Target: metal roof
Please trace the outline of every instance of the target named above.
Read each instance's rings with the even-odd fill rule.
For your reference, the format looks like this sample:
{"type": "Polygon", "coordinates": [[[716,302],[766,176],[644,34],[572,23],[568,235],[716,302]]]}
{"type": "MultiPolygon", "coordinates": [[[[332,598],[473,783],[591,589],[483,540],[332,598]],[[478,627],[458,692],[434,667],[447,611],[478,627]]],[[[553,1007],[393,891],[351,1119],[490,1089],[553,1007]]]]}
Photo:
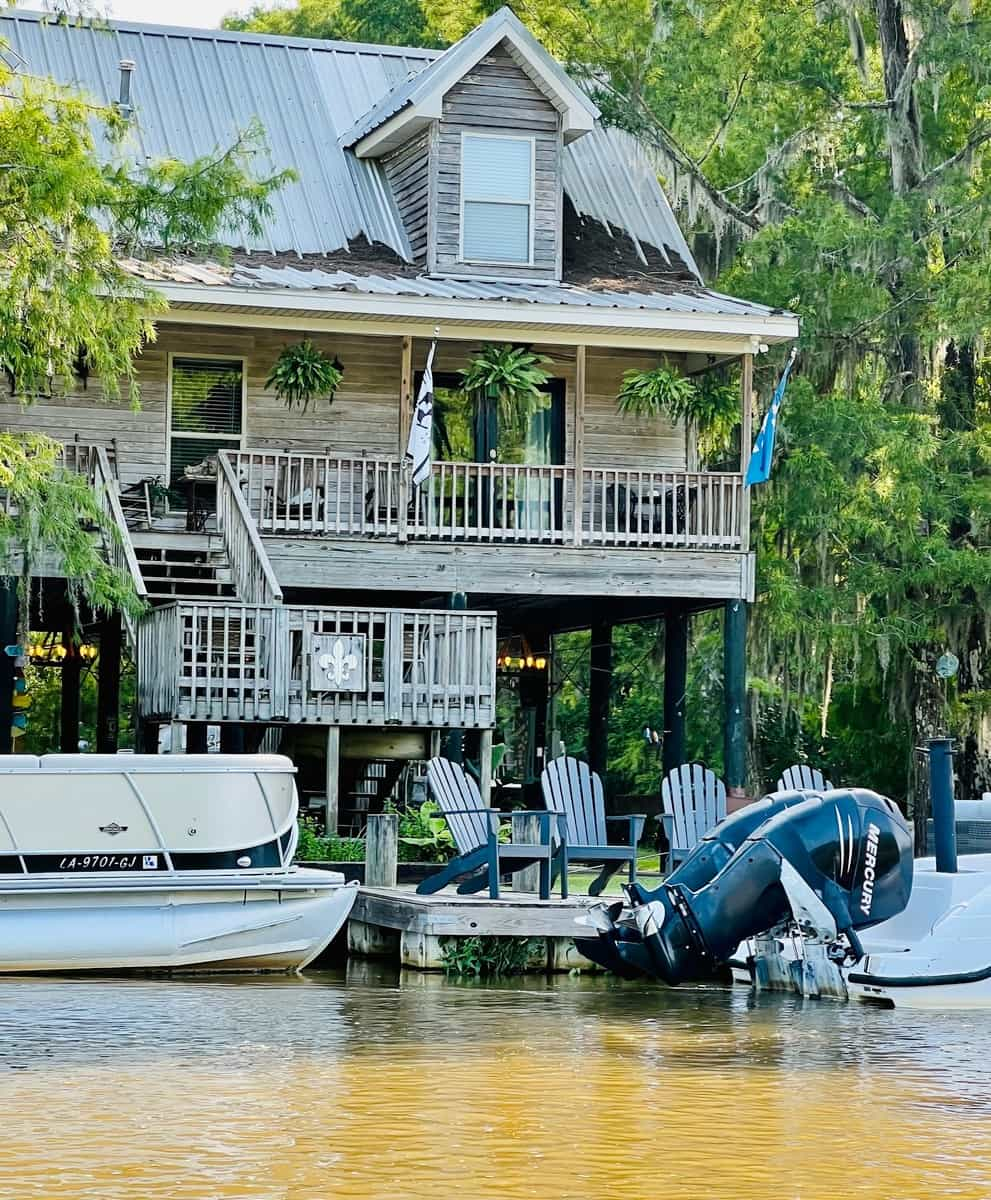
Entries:
{"type": "Polygon", "coordinates": [[[418,104],[435,92],[444,93],[475,66],[491,47],[505,38],[525,57],[528,63],[553,90],[560,106],[569,101],[584,109],[588,119],[597,120],[600,111],[570,78],[557,61],[552,58],[508,7],[502,7],[426,66],[422,71],[391,90],[366,114],[341,136],[341,145],[353,146],[390,117],[407,107],[418,104]]]}
{"type": "MultiPolygon", "coordinates": [[[[242,228],[227,235],[229,244],[251,250],[324,254],[346,249],[349,241],[363,235],[409,259],[407,237],[380,164],[360,159],[340,147],[338,139],[388,95],[438,57],[437,51],[131,23],[62,22],[40,14],[11,10],[0,15],[0,34],[27,65],[25,69],[79,88],[103,104],[118,97],[120,59],[135,61],[131,94],[137,117],[122,147],[103,146],[105,155],[141,161],[162,156],[190,159],[228,146],[255,118],[262,124],[268,149],[258,159],[259,172],[294,168],[299,178],[276,192],[260,238],[242,228]]],[[[694,262],[663,193],[634,140],[619,131],[601,127],[564,148],[564,186],[579,212],[666,252],[673,251],[694,271],[694,262]]]]}
{"type": "Polygon", "coordinates": [[[673,283],[669,290],[625,291],[553,284],[492,282],[420,276],[406,276],[311,268],[301,269],[285,265],[231,266],[175,260],[144,261],[128,260],[123,264],[128,271],[148,281],[301,293],[351,293],[378,296],[421,297],[439,299],[521,302],[537,305],[761,317],[786,315],[783,311],[702,288],[673,283]]]}

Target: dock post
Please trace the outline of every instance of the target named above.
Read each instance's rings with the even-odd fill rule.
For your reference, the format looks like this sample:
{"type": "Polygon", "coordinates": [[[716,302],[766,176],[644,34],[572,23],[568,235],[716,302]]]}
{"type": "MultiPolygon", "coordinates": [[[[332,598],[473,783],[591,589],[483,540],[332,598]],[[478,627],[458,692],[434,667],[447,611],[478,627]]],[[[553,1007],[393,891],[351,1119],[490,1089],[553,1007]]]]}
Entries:
{"type": "Polygon", "coordinates": [[[120,614],[116,612],[107,616],[100,624],[99,641],[96,748],[98,753],[114,754],[118,751],[120,678],[122,634],[120,614]]]}
{"type": "Polygon", "coordinates": [[[587,754],[589,766],[604,780],[607,768],[609,711],[612,676],[612,624],[601,622],[591,626],[590,671],[588,710],[588,731],[587,754]]]}
{"type": "Polygon", "coordinates": [[[724,772],[727,791],[727,809],[733,811],[746,803],[746,627],[747,615],[745,602],[741,600],[726,601],[724,616],[724,772]]]}
{"type": "Polygon", "coordinates": [[[15,659],[5,652],[6,647],[17,645],[18,603],[16,577],[0,577],[0,754],[11,754],[13,750],[13,697],[15,682],[15,659]]]}
{"type": "Polygon", "coordinates": [[[958,870],[952,758],[953,742],[949,737],[928,738],[928,759],[936,870],[942,873],[954,873],[958,870]]]}
{"type": "MultiPolygon", "coordinates": [[[[540,819],[536,816],[513,812],[511,816],[511,835],[513,844],[537,844],[540,839],[540,819]]],[[[536,894],[539,890],[540,864],[536,863],[513,873],[513,890],[536,894]]]]}
{"type": "Polygon", "coordinates": [[[398,813],[393,813],[369,814],[367,821],[365,867],[365,883],[368,886],[395,888],[397,881],[398,843],[398,813]]]}
{"type": "Polygon", "coordinates": [[[341,730],[339,726],[328,726],[326,740],[325,775],[325,833],[329,836],[337,834],[339,826],[340,751],[341,730]]]}
{"type": "Polygon", "coordinates": [[[662,749],[663,769],[664,775],[685,763],[685,696],[687,681],[687,661],[689,626],[687,613],[683,610],[672,610],[665,615],[664,624],[665,645],[664,652],[663,744],[662,749]]]}
{"type": "Polygon", "coordinates": [[[61,665],[60,709],[60,752],[64,754],[74,754],[79,752],[79,718],[81,663],[79,649],[74,643],[71,632],[65,632],[62,638],[62,645],[66,653],[61,665]]]}

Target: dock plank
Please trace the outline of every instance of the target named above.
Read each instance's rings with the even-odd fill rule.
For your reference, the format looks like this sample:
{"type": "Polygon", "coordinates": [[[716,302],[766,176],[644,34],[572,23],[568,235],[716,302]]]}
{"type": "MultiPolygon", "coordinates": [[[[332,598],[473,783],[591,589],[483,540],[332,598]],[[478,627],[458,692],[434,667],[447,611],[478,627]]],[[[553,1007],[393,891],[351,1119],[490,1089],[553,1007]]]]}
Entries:
{"type": "Polygon", "coordinates": [[[490,936],[571,938],[581,933],[582,927],[576,924],[576,918],[595,901],[587,896],[566,900],[554,899],[544,901],[528,893],[506,895],[498,900],[459,896],[454,890],[429,896],[418,896],[413,890],[361,887],[352,914],[353,919],[367,924],[405,932],[439,936],[490,936]]]}

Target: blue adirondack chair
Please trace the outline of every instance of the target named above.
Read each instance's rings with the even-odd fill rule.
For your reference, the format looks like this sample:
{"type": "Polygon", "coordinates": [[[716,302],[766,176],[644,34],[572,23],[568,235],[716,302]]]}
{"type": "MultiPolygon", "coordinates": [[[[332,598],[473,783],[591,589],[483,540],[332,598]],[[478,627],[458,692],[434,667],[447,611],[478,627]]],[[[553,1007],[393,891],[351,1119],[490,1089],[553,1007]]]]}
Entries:
{"type": "Polygon", "coordinates": [[[726,791],[724,783],[709,769],[699,762],[693,762],[676,767],[664,777],[661,788],[662,806],[662,820],[669,845],[669,870],[685,858],[708,831],[726,817],[726,791]]]}
{"type": "Polygon", "coordinates": [[[569,861],[602,866],[600,873],[589,887],[589,895],[598,896],[612,875],[627,863],[630,883],[636,880],[638,843],[646,818],[646,813],[607,817],[605,813],[603,787],[600,777],[584,762],[572,757],[560,757],[550,762],[542,773],[541,784],[545,802],[549,811],[563,815],[567,828],[567,844],[563,849],[563,868],[566,873],[569,861]],[[608,822],[625,824],[625,842],[610,844],[607,831],[608,822]]]}
{"type": "MultiPolygon", "coordinates": [[[[555,865],[560,872],[567,843],[564,821],[548,811],[525,813],[539,819],[539,841],[530,845],[499,842],[500,821],[509,816],[484,806],[476,782],[459,765],[443,758],[432,758],[428,764],[427,775],[428,786],[448,824],[458,850],[458,856],[433,875],[422,881],[417,888],[418,894],[433,894],[449,884],[459,882],[458,894],[472,894],[488,887],[490,898],[498,899],[500,874],[506,871],[517,871],[538,862],[540,868],[539,893],[541,899],[549,899],[555,865]]],[[[561,896],[567,898],[567,872],[561,871],[561,896]]]]}

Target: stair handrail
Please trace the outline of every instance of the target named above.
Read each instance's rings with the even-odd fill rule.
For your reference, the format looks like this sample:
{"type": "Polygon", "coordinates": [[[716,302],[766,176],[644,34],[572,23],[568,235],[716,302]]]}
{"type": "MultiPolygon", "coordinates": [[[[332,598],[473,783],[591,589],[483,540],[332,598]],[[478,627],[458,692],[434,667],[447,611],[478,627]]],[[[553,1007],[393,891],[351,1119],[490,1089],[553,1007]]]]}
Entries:
{"type": "MultiPolygon", "coordinates": [[[[120,501],[117,481],[112,471],[105,447],[98,445],[91,447],[90,468],[90,481],[108,525],[101,529],[101,536],[104,552],[111,566],[129,578],[136,594],[142,601],[147,601],[148,592],[138,561],[120,501]]],[[[131,644],[135,644],[136,631],[132,617],[126,611],[121,615],[131,644]]]]}
{"type": "Polygon", "coordinates": [[[230,563],[238,600],[254,604],[282,604],[283,594],[240,486],[234,468],[225,452],[218,452],[217,457],[217,494],[216,503],[217,525],[230,563]]]}

